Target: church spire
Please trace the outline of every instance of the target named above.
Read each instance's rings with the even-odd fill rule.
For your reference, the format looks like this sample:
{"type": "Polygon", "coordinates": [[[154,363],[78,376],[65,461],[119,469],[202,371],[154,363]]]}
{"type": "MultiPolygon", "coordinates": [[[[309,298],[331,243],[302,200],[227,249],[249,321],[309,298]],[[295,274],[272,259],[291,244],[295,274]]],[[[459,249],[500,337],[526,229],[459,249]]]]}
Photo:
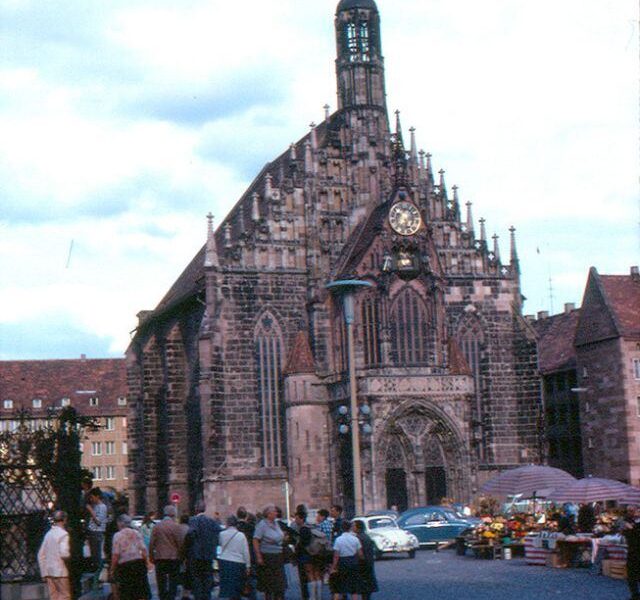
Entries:
{"type": "Polygon", "coordinates": [[[512,225],[509,230],[510,232],[510,239],[511,243],[510,254],[510,263],[513,268],[515,268],[517,273],[521,272],[520,271],[519,266],[519,260],[516,245],[516,238],[515,234],[516,230],[512,225]]]}
{"type": "Polygon", "coordinates": [[[380,29],[380,16],[374,0],[341,0],[337,7],[335,23],[337,48],[336,66],[338,87],[338,109],[344,109],[362,106],[379,108],[386,113],[384,70],[384,60],[382,55],[380,29]]]}
{"type": "Polygon", "coordinates": [[[472,233],[474,229],[473,223],[472,210],[472,204],[469,200],[466,203],[467,212],[466,216],[466,220],[467,232],[472,233]]]}
{"type": "Polygon", "coordinates": [[[204,264],[205,268],[211,267],[214,268],[219,268],[219,262],[214,231],[214,224],[213,226],[214,217],[212,213],[207,214],[207,238],[205,254],[205,262],[204,264]]]}

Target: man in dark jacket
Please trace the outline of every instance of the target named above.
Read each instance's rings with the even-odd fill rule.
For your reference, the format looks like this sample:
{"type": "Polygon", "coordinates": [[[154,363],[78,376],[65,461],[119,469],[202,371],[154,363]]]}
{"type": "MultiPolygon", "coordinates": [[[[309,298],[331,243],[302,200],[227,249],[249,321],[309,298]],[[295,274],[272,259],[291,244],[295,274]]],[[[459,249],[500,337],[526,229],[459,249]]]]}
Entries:
{"type": "Polygon", "coordinates": [[[626,528],[623,533],[626,539],[628,548],[627,561],[627,580],[631,596],[631,600],[640,600],[640,512],[633,507],[629,512],[626,528]]]}
{"type": "Polygon", "coordinates": [[[213,561],[216,557],[216,552],[219,541],[219,534],[222,528],[218,522],[205,514],[205,502],[199,502],[196,507],[196,515],[189,520],[189,530],[185,543],[185,551],[187,568],[191,576],[191,583],[194,600],[209,600],[213,587],[213,561]]]}

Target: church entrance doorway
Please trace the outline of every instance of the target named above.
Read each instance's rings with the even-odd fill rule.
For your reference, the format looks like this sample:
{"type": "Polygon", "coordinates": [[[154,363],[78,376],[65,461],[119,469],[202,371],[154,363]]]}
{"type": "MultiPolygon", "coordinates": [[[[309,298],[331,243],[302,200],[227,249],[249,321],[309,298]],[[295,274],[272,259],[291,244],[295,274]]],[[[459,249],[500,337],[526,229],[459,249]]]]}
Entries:
{"type": "Polygon", "coordinates": [[[397,511],[404,512],[408,507],[408,495],[406,473],[404,469],[398,468],[388,468],[386,471],[386,485],[387,505],[388,509],[395,505],[397,511]]]}
{"type": "Polygon", "coordinates": [[[441,466],[431,466],[426,468],[425,477],[426,475],[426,497],[428,505],[439,505],[442,499],[447,496],[447,485],[445,469],[441,466]]]}

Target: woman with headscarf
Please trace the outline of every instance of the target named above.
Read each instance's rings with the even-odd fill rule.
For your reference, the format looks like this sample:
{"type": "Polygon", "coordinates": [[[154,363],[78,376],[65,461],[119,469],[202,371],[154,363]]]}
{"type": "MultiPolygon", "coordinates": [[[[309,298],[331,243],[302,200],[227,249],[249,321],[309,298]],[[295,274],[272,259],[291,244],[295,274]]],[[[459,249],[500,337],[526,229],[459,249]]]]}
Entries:
{"type": "Polygon", "coordinates": [[[371,594],[379,590],[375,570],[375,545],[372,539],[366,532],[362,521],[356,520],[354,523],[354,531],[361,544],[363,557],[360,561],[359,570],[359,589],[363,600],[370,600],[371,594]]]}
{"type": "Polygon", "coordinates": [[[111,570],[115,575],[115,580],[117,581],[120,600],[146,600],[151,598],[147,572],[149,565],[147,551],[141,534],[131,527],[131,517],[124,513],[117,518],[118,532],[113,536],[111,570]]]}
{"type": "Polygon", "coordinates": [[[219,544],[220,550],[217,557],[220,573],[220,588],[219,597],[234,600],[239,600],[242,596],[244,587],[251,572],[251,560],[248,542],[246,537],[238,528],[238,519],[234,516],[229,516],[226,521],[227,528],[219,534],[219,544]]]}
{"type": "Polygon", "coordinates": [[[253,542],[257,564],[258,584],[258,590],[265,594],[265,600],[284,600],[285,591],[287,587],[284,565],[284,557],[283,553],[285,536],[276,519],[278,511],[274,505],[268,505],[263,511],[264,517],[257,525],[254,533],[253,542]]]}

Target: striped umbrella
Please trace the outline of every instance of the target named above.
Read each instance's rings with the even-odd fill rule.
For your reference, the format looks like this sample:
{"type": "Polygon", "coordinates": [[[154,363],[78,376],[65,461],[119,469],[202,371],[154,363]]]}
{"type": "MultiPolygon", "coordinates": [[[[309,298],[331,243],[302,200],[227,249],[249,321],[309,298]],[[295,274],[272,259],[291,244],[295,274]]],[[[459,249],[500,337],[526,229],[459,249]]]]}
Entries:
{"type": "Polygon", "coordinates": [[[483,484],[480,489],[481,493],[499,496],[520,495],[525,498],[538,497],[543,497],[551,491],[559,488],[575,480],[570,474],[560,469],[547,466],[528,465],[505,471],[483,484]]]}
{"type": "Polygon", "coordinates": [[[548,499],[558,502],[588,503],[602,501],[617,501],[621,502],[623,498],[632,494],[634,488],[618,481],[602,478],[588,477],[583,479],[567,483],[565,486],[556,488],[558,489],[550,495],[548,499]]]}
{"type": "Polygon", "coordinates": [[[640,488],[629,485],[624,495],[618,500],[619,504],[624,504],[631,505],[640,506],[640,488]]]}

